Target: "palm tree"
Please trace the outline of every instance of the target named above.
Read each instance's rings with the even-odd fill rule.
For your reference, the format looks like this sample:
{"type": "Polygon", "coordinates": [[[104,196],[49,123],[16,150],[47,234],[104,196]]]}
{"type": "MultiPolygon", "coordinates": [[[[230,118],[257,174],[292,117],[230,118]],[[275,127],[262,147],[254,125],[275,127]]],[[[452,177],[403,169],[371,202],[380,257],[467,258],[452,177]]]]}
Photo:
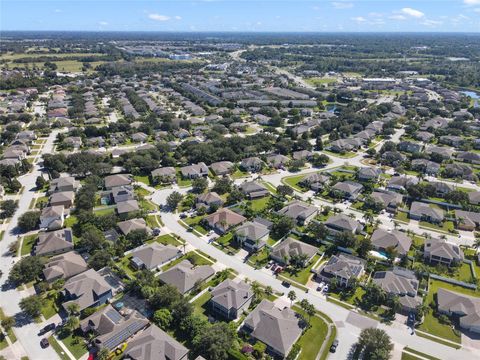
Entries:
{"type": "Polygon", "coordinates": [[[77,329],[80,323],[79,318],[75,316],[69,316],[64,326],[64,328],[68,330],[70,333],[77,329]]]}
{"type": "Polygon", "coordinates": [[[257,281],[253,281],[251,285],[253,294],[255,299],[256,300],[260,300],[261,296],[262,298],[263,293],[262,289],[260,285],[257,281]]]}
{"type": "Polygon", "coordinates": [[[79,305],[76,303],[71,303],[67,305],[67,311],[70,316],[78,313],[79,309],[79,305]]]}
{"type": "Polygon", "coordinates": [[[474,242],[473,247],[477,249],[477,251],[480,247],[480,238],[476,238],[474,242]]]}
{"type": "Polygon", "coordinates": [[[289,292],[287,296],[288,298],[291,302],[291,306],[293,305],[293,301],[295,301],[297,297],[296,293],[294,293],[296,292],[292,290],[290,291],[289,292]]]}
{"type": "Polygon", "coordinates": [[[107,360],[110,354],[109,350],[107,348],[103,347],[97,352],[96,357],[96,359],[101,360],[107,360]]]}

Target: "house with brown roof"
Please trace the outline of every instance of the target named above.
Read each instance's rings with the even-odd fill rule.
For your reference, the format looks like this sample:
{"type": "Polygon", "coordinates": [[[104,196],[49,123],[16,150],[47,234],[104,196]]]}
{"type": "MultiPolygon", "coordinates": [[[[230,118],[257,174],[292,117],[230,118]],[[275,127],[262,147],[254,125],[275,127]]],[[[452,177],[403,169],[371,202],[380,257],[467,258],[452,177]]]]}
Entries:
{"type": "Polygon", "coordinates": [[[283,215],[288,217],[294,220],[297,224],[301,225],[305,225],[309,223],[318,213],[318,209],[316,206],[310,205],[304,202],[296,200],[289,203],[277,212],[279,215],[283,215]]]}
{"type": "Polygon", "coordinates": [[[201,177],[207,177],[209,172],[208,168],[204,162],[199,162],[201,163],[185,166],[180,168],[180,171],[183,178],[189,179],[193,179],[201,177]]]}
{"type": "Polygon", "coordinates": [[[210,168],[214,174],[218,176],[222,176],[227,175],[233,172],[235,166],[232,162],[228,161],[221,161],[219,162],[211,163],[210,168]]]}
{"type": "Polygon", "coordinates": [[[142,218],[134,218],[136,219],[131,219],[127,220],[117,223],[117,225],[123,235],[128,235],[131,231],[138,230],[144,230],[148,232],[150,234],[151,230],[147,225],[144,219],[142,218]]]}
{"type": "Polygon", "coordinates": [[[196,202],[196,207],[198,208],[203,207],[208,208],[212,206],[216,206],[217,208],[222,206],[224,202],[222,198],[215,192],[211,191],[213,192],[209,192],[202,194],[198,195],[195,200],[196,202]]]}
{"type": "Polygon", "coordinates": [[[60,192],[55,192],[50,196],[49,201],[50,206],[62,206],[66,209],[68,209],[73,206],[75,195],[76,194],[72,191],[58,191],[60,192]]]}
{"type": "Polygon", "coordinates": [[[411,219],[421,221],[426,221],[432,223],[441,223],[444,219],[444,213],[442,209],[434,208],[428,204],[422,202],[414,201],[411,205],[409,215],[411,219]]]}
{"type": "Polygon", "coordinates": [[[116,207],[116,211],[119,217],[122,218],[126,218],[130,215],[140,210],[139,204],[138,204],[137,200],[129,200],[118,203],[116,207]]]}
{"type": "Polygon", "coordinates": [[[172,183],[176,181],[176,171],[174,167],[162,167],[156,169],[151,172],[151,177],[154,183],[158,183],[162,184],[163,183],[172,183]]]}
{"type": "Polygon", "coordinates": [[[353,279],[359,279],[364,274],[364,270],[366,265],[366,261],[360,258],[351,255],[343,254],[333,255],[326,264],[316,271],[316,278],[322,281],[330,282],[335,278],[340,286],[349,286],[353,279]]]}
{"type": "Polygon", "coordinates": [[[34,246],[33,253],[38,256],[43,256],[59,254],[67,252],[74,249],[72,248],[74,247],[72,230],[69,228],[59,230],[47,232],[39,232],[38,240],[34,246]]]}
{"type": "Polygon", "coordinates": [[[131,175],[127,174],[114,174],[116,175],[111,175],[107,176],[104,178],[105,188],[107,190],[111,190],[116,187],[124,186],[128,186],[132,183],[132,179],[131,175]]]}
{"type": "Polygon", "coordinates": [[[339,215],[334,215],[328,218],[324,223],[325,225],[332,234],[337,234],[343,232],[357,233],[358,231],[362,230],[362,225],[357,221],[344,214],[337,214],[339,215]]]}
{"type": "Polygon", "coordinates": [[[56,206],[50,206],[43,208],[41,213],[40,220],[40,229],[49,230],[56,230],[62,228],[64,223],[65,208],[61,204],[56,206]]]}
{"type": "Polygon", "coordinates": [[[224,233],[228,231],[233,227],[242,223],[247,220],[243,215],[238,214],[227,208],[223,208],[218,210],[214,213],[206,216],[203,220],[205,224],[206,224],[211,228],[216,230],[221,233],[224,233]]]}
{"type": "Polygon", "coordinates": [[[68,191],[74,192],[78,189],[79,185],[79,182],[75,180],[75,178],[71,176],[63,176],[65,177],[61,177],[54,179],[53,178],[50,182],[49,193],[68,191]]]}
{"type": "Polygon", "coordinates": [[[298,240],[289,237],[273,247],[270,253],[270,257],[277,262],[283,264],[289,264],[293,257],[300,257],[304,258],[303,265],[305,266],[310,262],[317,252],[318,248],[314,246],[310,245],[298,240]]]}

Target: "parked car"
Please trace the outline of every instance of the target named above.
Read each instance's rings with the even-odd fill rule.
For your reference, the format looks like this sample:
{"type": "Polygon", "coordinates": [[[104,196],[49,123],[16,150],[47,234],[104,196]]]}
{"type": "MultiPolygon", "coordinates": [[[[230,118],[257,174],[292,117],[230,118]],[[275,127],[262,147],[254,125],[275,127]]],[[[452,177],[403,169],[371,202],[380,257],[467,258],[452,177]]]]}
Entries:
{"type": "Polygon", "coordinates": [[[44,349],[48,347],[49,347],[50,344],[49,343],[47,338],[42,338],[40,342],[41,347],[44,349]]]}
{"type": "Polygon", "coordinates": [[[414,326],[415,322],[415,314],[411,312],[410,312],[408,316],[407,323],[408,326],[414,326]]]}
{"type": "Polygon", "coordinates": [[[327,293],[329,289],[329,286],[327,285],[323,288],[322,292],[325,293],[327,293]]]}
{"type": "Polygon", "coordinates": [[[318,291],[322,291],[323,287],[324,289],[325,284],[326,283],[322,282],[318,285],[317,290],[318,291]]]}
{"type": "Polygon", "coordinates": [[[330,348],[330,352],[335,353],[339,342],[337,339],[335,339],[332,344],[330,348]]]}
{"type": "Polygon", "coordinates": [[[187,214],[183,213],[181,213],[180,216],[181,219],[183,219],[187,218],[187,214]]]}
{"type": "Polygon", "coordinates": [[[287,281],[282,281],[282,286],[286,287],[287,288],[288,288],[292,285],[287,281]]]}

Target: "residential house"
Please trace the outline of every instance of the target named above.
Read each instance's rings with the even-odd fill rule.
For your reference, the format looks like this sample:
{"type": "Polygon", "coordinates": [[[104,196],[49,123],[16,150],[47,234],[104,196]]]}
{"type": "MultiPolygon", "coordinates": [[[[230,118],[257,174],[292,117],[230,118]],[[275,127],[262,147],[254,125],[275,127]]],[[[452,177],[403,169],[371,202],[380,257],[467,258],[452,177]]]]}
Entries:
{"type": "Polygon", "coordinates": [[[266,159],[268,164],[272,167],[278,169],[283,168],[289,164],[290,160],[287,156],[286,156],[279,154],[275,154],[271,155],[268,155],[266,159]]]}
{"type": "Polygon", "coordinates": [[[420,221],[424,221],[432,223],[441,223],[444,219],[444,215],[443,210],[436,208],[431,207],[429,204],[421,202],[416,201],[412,202],[409,214],[411,219],[420,221]]]}
{"type": "Polygon", "coordinates": [[[259,183],[255,181],[248,181],[250,182],[245,182],[240,185],[240,191],[244,194],[250,199],[254,199],[259,198],[270,195],[270,193],[266,187],[259,183]]]}
{"type": "Polygon", "coordinates": [[[464,151],[465,152],[460,152],[456,154],[456,156],[457,160],[465,162],[465,163],[480,164],[480,154],[472,152],[468,152],[464,151]]]}
{"type": "Polygon", "coordinates": [[[391,191],[385,191],[376,191],[372,192],[371,197],[376,201],[382,204],[384,209],[392,213],[396,213],[398,207],[403,201],[403,196],[399,193],[391,191]]]}
{"type": "Polygon", "coordinates": [[[148,139],[148,135],[142,132],[138,132],[131,135],[131,138],[133,142],[142,143],[146,142],[148,139]]]}
{"type": "Polygon", "coordinates": [[[416,159],[412,160],[411,165],[412,170],[418,171],[427,175],[437,175],[440,169],[440,164],[434,162],[426,159],[416,159]]]}
{"type": "Polygon", "coordinates": [[[176,178],[176,171],[174,167],[162,167],[156,169],[151,172],[151,176],[154,183],[171,183],[175,182],[176,178]]]}
{"type": "Polygon", "coordinates": [[[396,230],[390,231],[386,231],[382,229],[378,228],[373,233],[370,239],[374,248],[379,251],[384,252],[388,249],[393,249],[401,256],[406,256],[411,246],[412,242],[411,238],[403,232],[396,230]]]}
{"type": "Polygon", "coordinates": [[[150,234],[151,230],[147,225],[144,219],[142,218],[134,218],[136,219],[131,219],[117,223],[117,225],[123,235],[128,235],[131,231],[138,230],[144,230],[148,232],[150,234]]]}
{"type": "Polygon", "coordinates": [[[131,185],[132,181],[132,179],[131,175],[127,174],[114,174],[116,175],[111,175],[107,176],[104,178],[105,186],[106,190],[111,190],[114,188],[122,186],[126,186],[131,185]]]}
{"type": "Polygon", "coordinates": [[[57,230],[62,228],[64,223],[64,215],[65,208],[61,204],[56,206],[50,206],[43,208],[40,217],[40,229],[47,230],[57,230]]]}
{"type": "Polygon", "coordinates": [[[457,220],[457,226],[459,229],[468,231],[472,231],[476,229],[480,226],[480,213],[473,212],[456,209],[455,212],[455,217],[457,220]]]}
{"type": "Polygon", "coordinates": [[[428,142],[435,137],[435,135],[429,132],[423,131],[419,131],[414,134],[415,138],[416,139],[422,141],[426,143],[428,142]]]}
{"type": "Polygon", "coordinates": [[[279,215],[283,215],[288,217],[294,220],[297,224],[301,225],[305,225],[309,223],[318,213],[318,209],[316,206],[310,205],[301,201],[296,200],[289,203],[284,207],[277,212],[279,215]]]}
{"type": "Polygon", "coordinates": [[[317,247],[313,246],[289,237],[273,247],[270,253],[270,257],[277,262],[286,265],[290,263],[293,257],[301,257],[304,266],[308,264],[318,251],[317,247]]]}
{"type": "Polygon", "coordinates": [[[248,250],[254,252],[259,250],[265,246],[269,237],[270,230],[271,226],[267,226],[260,222],[254,220],[245,223],[239,226],[235,231],[235,239],[240,245],[248,250]]]}
{"type": "Polygon", "coordinates": [[[345,139],[340,139],[332,141],[329,146],[328,149],[334,152],[339,152],[337,153],[352,151],[357,150],[363,145],[363,141],[360,139],[356,139],[349,138],[345,139]]]}
{"type": "Polygon", "coordinates": [[[68,309],[68,305],[72,303],[77,304],[80,311],[82,311],[87,308],[94,307],[107,303],[109,299],[111,299],[113,295],[113,289],[107,282],[103,276],[93,269],[90,269],[72,277],[65,282],[63,293],[64,299],[65,299],[62,305],[65,310],[68,309]]]}
{"type": "Polygon", "coordinates": [[[459,324],[461,328],[471,332],[480,333],[480,298],[471,296],[464,294],[441,288],[438,288],[437,295],[437,307],[439,312],[455,318],[455,319],[459,319],[459,324]]]}
{"type": "Polygon", "coordinates": [[[315,172],[317,173],[312,173],[305,176],[299,183],[300,185],[304,187],[309,188],[314,191],[321,191],[324,187],[326,183],[327,185],[330,179],[329,177],[319,172],[315,172]]]}
{"type": "Polygon", "coordinates": [[[382,173],[381,169],[376,167],[363,167],[359,169],[357,176],[358,180],[363,181],[378,181],[379,178],[382,173]]]}
{"type": "Polygon", "coordinates": [[[442,264],[448,266],[453,264],[462,262],[464,258],[464,254],[461,248],[457,244],[441,239],[437,239],[431,238],[425,240],[424,247],[424,259],[429,262],[435,264],[442,264]]]}
{"type": "Polygon", "coordinates": [[[410,153],[419,153],[421,152],[423,148],[423,144],[409,141],[401,141],[397,146],[397,150],[400,151],[410,153]]]}
{"type": "Polygon", "coordinates": [[[357,221],[344,214],[340,214],[329,217],[325,222],[325,225],[331,233],[336,234],[343,232],[349,232],[354,234],[362,230],[362,225],[357,221]]]}
{"type": "Polygon", "coordinates": [[[73,206],[75,194],[73,191],[58,191],[60,192],[55,192],[51,194],[49,199],[49,203],[51,207],[58,206],[62,206],[67,209],[68,209],[73,206]]]}
{"type": "Polygon", "coordinates": [[[292,156],[294,160],[310,160],[313,155],[314,154],[310,151],[306,150],[301,150],[293,152],[292,156]]]}
{"type": "Polygon", "coordinates": [[[180,169],[183,178],[189,179],[193,179],[201,177],[205,177],[208,176],[208,172],[209,172],[208,168],[205,163],[201,162],[200,163],[182,167],[180,169]]]}
{"type": "Polygon", "coordinates": [[[129,186],[124,186],[114,187],[110,192],[110,201],[116,204],[118,204],[122,202],[130,201],[134,200],[135,196],[134,190],[132,186],[128,185],[129,186]]]}
{"type": "Polygon", "coordinates": [[[406,192],[406,190],[409,186],[418,184],[419,180],[416,178],[404,176],[393,176],[389,181],[386,188],[387,190],[396,191],[406,192]]]}
{"type": "Polygon", "coordinates": [[[196,197],[196,206],[197,208],[204,207],[209,208],[213,206],[214,207],[218,208],[222,206],[224,202],[224,200],[215,192],[206,192],[208,193],[201,194],[196,197]]]}
{"type": "Polygon", "coordinates": [[[221,233],[224,233],[228,231],[233,227],[242,223],[247,219],[243,215],[238,214],[227,208],[223,208],[218,210],[214,213],[206,216],[203,220],[209,227],[216,230],[221,233]]]}
{"type": "Polygon", "coordinates": [[[187,360],[188,356],[189,350],[176,340],[155,325],[151,325],[150,327],[138,334],[129,342],[124,354],[124,358],[128,360],[187,360]]]}
{"type": "Polygon", "coordinates": [[[47,282],[52,283],[57,280],[62,279],[66,280],[73,276],[74,276],[88,270],[88,266],[84,259],[78,253],[74,251],[70,251],[63,254],[51,257],[44,267],[43,274],[47,282]]]}
{"type": "Polygon", "coordinates": [[[126,200],[128,201],[124,201],[117,204],[116,211],[119,217],[122,218],[126,218],[132,214],[140,210],[139,204],[138,204],[137,200],[126,200]]]}
{"type": "Polygon", "coordinates": [[[47,232],[40,232],[38,235],[38,240],[34,246],[33,253],[38,256],[43,256],[54,255],[64,253],[74,249],[74,247],[72,230],[69,228],[59,230],[47,232]]]}
{"type": "Polygon", "coordinates": [[[162,265],[175,259],[182,255],[182,251],[174,246],[170,245],[165,245],[155,242],[145,245],[135,249],[131,252],[132,258],[131,256],[130,262],[133,267],[137,269],[145,269],[152,270],[157,268],[162,265]]]}
{"type": "Polygon", "coordinates": [[[253,173],[262,171],[263,166],[263,162],[260,158],[256,157],[248,157],[250,158],[243,159],[241,162],[240,167],[244,170],[249,172],[253,172],[253,173]]]}
{"type": "Polygon", "coordinates": [[[214,313],[219,314],[220,316],[229,320],[236,320],[242,313],[248,309],[253,299],[253,293],[251,285],[243,281],[236,282],[230,279],[226,279],[211,291],[211,298],[209,302],[209,305],[214,313]]]}
{"type": "Polygon", "coordinates": [[[429,182],[429,186],[430,184],[435,190],[436,195],[440,197],[444,197],[447,194],[453,191],[454,189],[452,185],[442,182],[429,182]]]}
{"type": "Polygon", "coordinates": [[[473,192],[468,192],[468,197],[470,205],[471,204],[476,205],[480,204],[480,191],[471,191],[473,192]]]}
{"type": "Polygon", "coordinates": [[[211,171],[217,176],[222,176],[227,175],[233,172],[235,166],[232,162],[228,161],[220,161],[218,162],[212,163],[210,166],[211,171]]]}
{"type": "Polygon", "coordinates": [[[318,270],[316,270],[316,278],[320,281],[331,282],[334,278],[338,283],[338,285],[346,287],[351,283],[352,279],[359,279],[364,273],[366,261],[360,258],[351,255],[343,254],[334,255],[329,259],[327,263],[318,270]]]}
{"type": "Polygon", "coordinates": [[[243,324],[243,330],[259,341],[267,345],[267,351],[273,355],[283,359],[288,355],[293,346],[301,336],[304,326],[304,324],[300,316],[288,307],[281,309],[277,308],[274,303],[264,298],[253,311],[248,315],[243,324]]]}
{"type": "Polygon", "coordinates": [[[158,277],[161,282],[171,285],[177,288],[181,294],[186,294],[195,287],[198,283],[206,280],[215,274],[215,270],[211,266],[207,265],[193,266],[189,260],[184,260],[162,273],[158,277]]]}
{"type": "Polygon", "coordinates": [[[330,189],[333,194],[337,194],[346,199],[352,200],[352,201],[358,198],[364,188],[363,185],[356,182],[347,180],[348,181],[338,182],[330,189]]]}

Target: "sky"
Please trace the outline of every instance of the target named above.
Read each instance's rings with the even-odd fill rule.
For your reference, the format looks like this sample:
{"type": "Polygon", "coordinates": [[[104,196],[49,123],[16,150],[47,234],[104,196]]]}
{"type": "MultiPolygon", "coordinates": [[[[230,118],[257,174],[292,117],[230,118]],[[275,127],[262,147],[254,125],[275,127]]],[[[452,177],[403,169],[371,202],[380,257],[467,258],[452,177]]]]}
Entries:
{"type": "Polygon", "coordinates": [[[184,31],[192,32],[205,31],[256,32],[480,32],[480,0],[415,0],[411,1],[397,0],[338,0],[334,1],[318,0],[199,0],[195,1],[181,0],[158,0],[154,1],[126,0],[0,0],[0,30],[52,30],[75,31],[184,31]]]}

